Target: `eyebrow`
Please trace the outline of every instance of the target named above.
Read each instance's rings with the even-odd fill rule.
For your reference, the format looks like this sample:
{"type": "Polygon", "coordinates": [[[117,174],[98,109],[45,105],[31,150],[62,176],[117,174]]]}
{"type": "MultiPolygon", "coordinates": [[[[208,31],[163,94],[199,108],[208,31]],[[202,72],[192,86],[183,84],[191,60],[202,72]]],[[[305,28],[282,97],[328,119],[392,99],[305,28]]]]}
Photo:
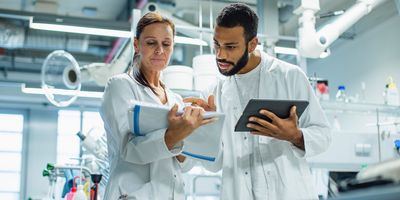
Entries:
{"type": "MultiPolygon", "coordinates": [[[[226,43],[222,44],[227,46],[230,45],[236,45],[240,43],[238,42],[227,42],[229,43],[226,43]]],[[[214,39],[214,42],[220,45],[216,39],[214,39]]]]}
{"type": "MultiPolygon", "coordinates": [[[[146,37],[142,38],[144,39],[158,39],[156,37],[152,36],[148,36],[146,37]]],[[[173,40],[171,38],[167,37],[165,38],[163,39],[166,40],[164,39],[168,40],[173,40]]]]}

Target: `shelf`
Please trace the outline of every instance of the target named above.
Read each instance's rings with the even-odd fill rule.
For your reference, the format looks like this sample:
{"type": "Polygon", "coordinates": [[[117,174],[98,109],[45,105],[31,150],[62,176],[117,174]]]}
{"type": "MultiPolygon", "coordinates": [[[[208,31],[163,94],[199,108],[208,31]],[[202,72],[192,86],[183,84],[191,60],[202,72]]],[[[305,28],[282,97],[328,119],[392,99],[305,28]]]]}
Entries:
{"type": "Polygon", "coordinates": [[[380,104],[360,103],[348,103],[332,101],[320,101],[321,106],[324,110],[343,111],[367,112],[374,112],[378,111],[383,113],[400,114],[400,106],[393,106],[380,104]]]}

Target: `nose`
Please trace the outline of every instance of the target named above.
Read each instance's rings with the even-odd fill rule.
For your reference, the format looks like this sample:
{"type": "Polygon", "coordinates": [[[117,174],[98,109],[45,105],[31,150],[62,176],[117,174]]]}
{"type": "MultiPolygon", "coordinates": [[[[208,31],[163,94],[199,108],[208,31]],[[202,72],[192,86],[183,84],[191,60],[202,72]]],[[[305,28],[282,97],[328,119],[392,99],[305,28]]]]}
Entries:
{"type": "Polygon", "coordinates": [[[155,54],[158,54],[159,55],[163,53],[164,52],[164,48],[163,50],[162,45],[157,45],[156,49],[155,50],[155,54]]]}
{"type": "Polygon", "coordinates": [[[227,57],[226,53],[222,48],[218,48],[217,50],[216,48],[216,55],[217,59],[226,59],[227,57]]]}

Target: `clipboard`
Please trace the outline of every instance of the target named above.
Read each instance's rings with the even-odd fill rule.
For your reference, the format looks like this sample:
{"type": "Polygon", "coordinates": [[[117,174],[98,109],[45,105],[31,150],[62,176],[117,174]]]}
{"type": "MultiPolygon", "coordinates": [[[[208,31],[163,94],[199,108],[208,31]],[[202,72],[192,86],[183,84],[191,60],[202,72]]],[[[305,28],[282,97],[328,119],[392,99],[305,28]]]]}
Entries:
{"type": "Polygon", "coordinates": [[[284,119],[290,117],[290,110],[293,105],[297,107],[296,111],[298,118],[299,118],[307,107],[309,102],[305,100],[288,100],[266,99],[251,99],[246,106],[244,110],[235,127],[235,132],[246,132],[254,131],[246,126],[248,123],[255,123],[253,122],[249,122],[249,117],[254,116],[263,119],[269,122],[273,121],[272,120],[258,112],[262,109],[265,109],[272,112],[280,118],[284,119]]]}
{"type": "MultiPolygon", "coordinates": [[[[206,119],[215,117],[219,119],[212,123],[201,126],[186,138],[184,140],[185,144],[183,148],[182,154],[189,156],[198,160],[214,162],[219,152],[221,141],[220,143],[225,116],[223,113],[215,112],[206,112],[203,117],[206,119]]],[[[171,108],[167,106],[143,102],[133,101],[128,113],[130,131],[136,136],[144,136],[154,131],[168,127],[168,114],[171,108]]],[[[178,111],[177,114],[181,115],[184,111],[178,111]]]]}

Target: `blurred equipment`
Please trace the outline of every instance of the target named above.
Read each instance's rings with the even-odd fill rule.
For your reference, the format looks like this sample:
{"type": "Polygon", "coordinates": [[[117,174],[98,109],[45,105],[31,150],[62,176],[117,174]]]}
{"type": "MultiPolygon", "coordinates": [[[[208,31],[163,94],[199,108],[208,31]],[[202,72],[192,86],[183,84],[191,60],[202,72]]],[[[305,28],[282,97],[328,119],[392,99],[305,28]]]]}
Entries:
{"type": "Polygon", "coordinates": [[[105,86],[109,77],[121,73],[125,72],[130,64],[132,57],[132,47],[129,45],[131,40],[126,40],[123,48],[111,63],[93,63],[80,67],[78,63],[71,54],[62,50],[58,50],[54,51],[48,55],[43,64],[41,74],[42,88],[48,100],[54,105],[58,107],[66,107],[73,103],[77,98],[80,95],[82,82],[94,80],[99,86],[105,86]]]}
{"type": "Polygon", "coordinates": [[[339,191],[342,192],[367,188],[378,186],[387,185],[400,184],[400,159],[394,159],[371,166],[365,169],[360,171],[356,176],[356,178],[345,180],[339,183],[339,191]]]}
{"type": "Polygon", "coordinates": [[[358,0],[353,6],[348,9],[341,15],[337,18],[317,31],[315,27],[315,15],[320,9],[319,0],[299,0],[300,4],[294,12],[296,14],[301,16],[299,19],[299,51],[301,56],[312,58],[321,58],[324,52],[327,52],[327,49],[339,36],[363,17],[371,12],[375,8],[387,0],[358,0]]]}
{"type": "Polygon", "coordinates": [[[216,59],[215,55],[199,55],[194,57],[193,60],[193,64],[194,80],[194,84],[195,90],[200,91],[202,91],[206,89],[212,85],[216,83],[219,78],[223,78],[221,74],[219,73],[216,61],[216,59]]]}
{"type": "Polygon", "coordinates": [[[378,165],[371,166],[364,170],[359,172],[356,177],[357,180],[363,180],[380,177],[380,178],[392,181],[395,183],[400,183],[400,159],[393,159],[395,160],[391,160],[377,164],[378,165]]]}
{"type": "Polygon", "coordinates": [[[71,54],[62,50],[58,50],[49,54],[45,60],[42,66],[41,75],[41,86],[47,98],[50,102],[56,106],[61,107],[65,107],[69,105],[76,100],[78,93],[81,88],[81,76],[78,63],[71,54]],[[67,93],[61,93],[60,91],[63,91],[67,93]]]}
{"type": "Polygon", "coordinates": [[[165,67],[167,68],[162,71],[162,79],[168,88],[173,89],[177,89],[192,90],[193,88],[193,69],[187,66],[177,65],[173,65],[175,66],[171,66],[165,67]]]}

